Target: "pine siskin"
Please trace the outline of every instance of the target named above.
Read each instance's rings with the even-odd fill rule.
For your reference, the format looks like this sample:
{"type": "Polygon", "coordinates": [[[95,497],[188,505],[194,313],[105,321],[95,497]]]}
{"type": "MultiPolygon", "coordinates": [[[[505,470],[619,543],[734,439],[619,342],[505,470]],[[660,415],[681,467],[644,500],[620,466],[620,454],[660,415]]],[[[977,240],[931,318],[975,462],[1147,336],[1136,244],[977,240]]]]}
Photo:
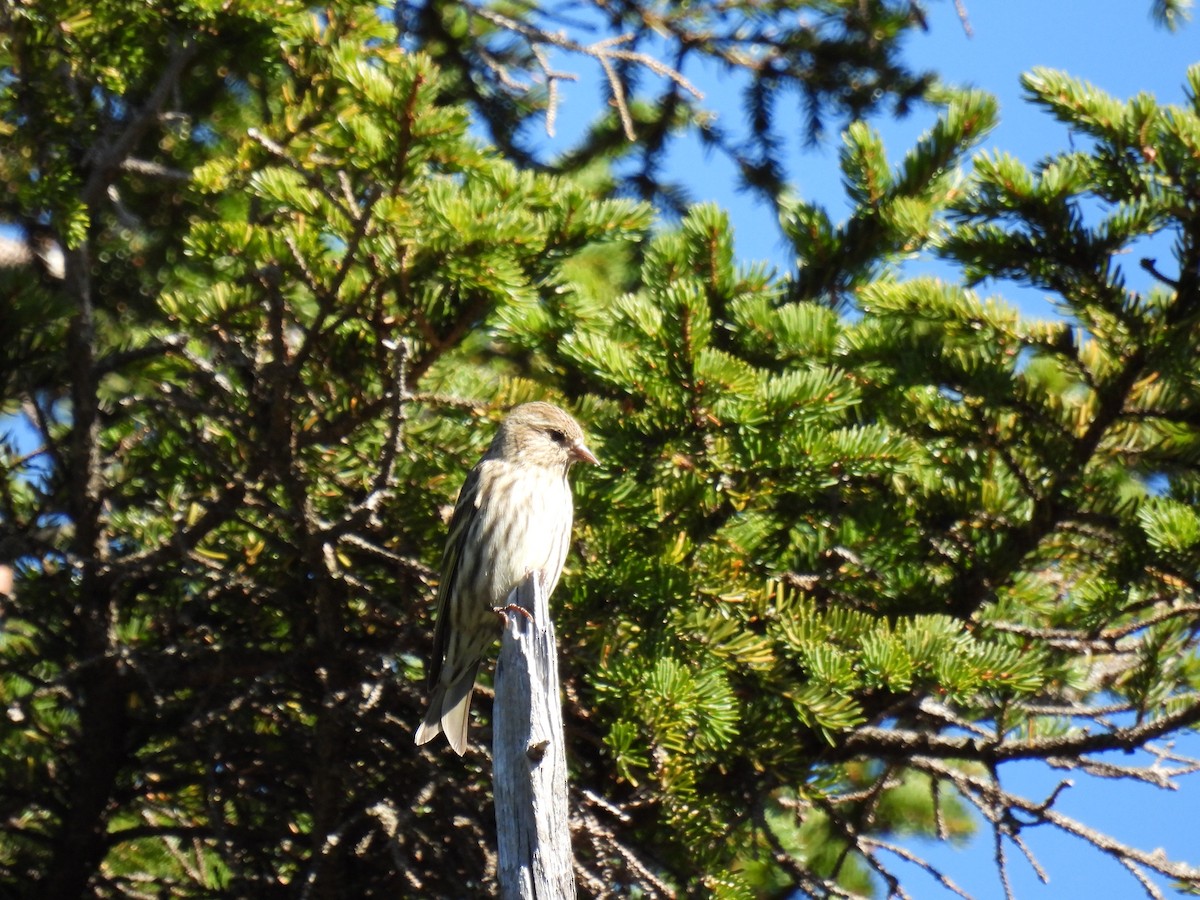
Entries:
{"type": "Polygon", "coordinates": [[[599,462],[585,444],[581,427],[568,413],[546,402],[531,402],[514,408],[502,423],[487,452],[466,479],[455,506],[442,563],[434,646],[427,670],[428,709],[414,739],[421,745],[443,732],[453,750],[461,756],[466,748],[470,703],[478,667],[500,631],[497,611],[506,605],[511,592],[530,572],[540,571],[548,595],[558,580],[567,554],[573,515],[572,495],[566,474],[576,461],[599,462]]]}

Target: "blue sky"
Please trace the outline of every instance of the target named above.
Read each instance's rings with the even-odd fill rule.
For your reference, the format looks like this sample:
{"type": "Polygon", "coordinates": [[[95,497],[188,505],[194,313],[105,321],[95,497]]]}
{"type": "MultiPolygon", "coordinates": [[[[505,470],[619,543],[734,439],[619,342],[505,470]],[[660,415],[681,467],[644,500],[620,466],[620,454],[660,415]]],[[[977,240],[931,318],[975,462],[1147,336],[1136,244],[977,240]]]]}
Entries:
{"type": "MultiPolygon", "coordinates": [[[[950,1],[932,3],[929,33],[909,41],[908,58],[916,66],[937,71],[945,82],[982,88],[998,97],[1001,121],[981,146],[1011,153],[1029,164],[1071,146],[1067,128],[1024,100],[1019,76],[1037,65],[1061,69],[1123,99],[1141,92],[1153,93],[1161,103],[1183,103],[1186,68],[1200,59],[1200,23],[1193,23],[1174,35],[1153,25],[1149,16],[1150,0],[1059,0],[964,0],[974,35],[968,38],[950,1]]],[[[1148,785],[1108,781],[1053,770],[1041,764],[1025,763],[1001,770],[1007,786],[1032,798],[1045,798],[1067,776],[1075,783],[1060,794],[1054,808],[1144,850],[1164,849],[1170,858],[1200,864],[1200,776],[1181,779],[1181,791],[1169,792],[1148,785]]],[[[1130,874],[1117,863],[1077,840],[1043,826],[1023,834],[1051,879],[1043,886],[1015,848],[1007,847],[1012,888],[1019,900],[1121,900],[1146,896],[1130,874]]],[[[695,201],[714,201],[728,210],[736,229],[738,254],[743,261],[766,260],[784,271],[792,264],[771,212],[737,189],[736,172],[720,155],[704,153],[694,141],[683,140],[671,149],[670,175],[685,178],[695,201]]],[[[841,140],[834,129],[816,149],[803,146],[801,116],[796,112],[797,136],[787,160],[799,195],[824,204],[838,218],[845,210],[836,159],[841,140]]],[[[941,865],[956,882],[980,900],[1000,900],[1005,895],[996,875],[990,834],[984,833],[967,849],[908,841],[908,846],[941,865]]],[[[580,83],[563,85],[565,104],[559,115],[559,131],[565,146],[573,128],[595,113],[599,87],[580,60],[554,60],[559,66],[581,74],[580,83]]],[[[882,116],[876,122],[892,160],[898,161],[935,116],[926,110],[897,123],[882,116]]],[[[706,101],[727,121],[741,115],[735,84],[703,72],[687,72],[707,94],[706,101]]],[[[1032,289],[1009,284],[986,284],[979,290],[1011,300],[1027,315],[1055,316],[1051,301],[1032,289]]],[[[898,864],[911,878],[907,885],[914,898],[951,896],[918,871],[898,864]]],[[[1178,751],[1200,756],[1200,736],[1193,734],[1177,743],[1178,751]]],[[[1135,265],[1141,247],[1128,268],[1130,285],[1140,289],[1148,279],[1135,265]]],[[[1150,254],[1169,259],[1169,241],[1161,238],[1150,254]]],[[[1123,757],[1111,761],[1128,765],[1143,760],[1123,757]]]]}

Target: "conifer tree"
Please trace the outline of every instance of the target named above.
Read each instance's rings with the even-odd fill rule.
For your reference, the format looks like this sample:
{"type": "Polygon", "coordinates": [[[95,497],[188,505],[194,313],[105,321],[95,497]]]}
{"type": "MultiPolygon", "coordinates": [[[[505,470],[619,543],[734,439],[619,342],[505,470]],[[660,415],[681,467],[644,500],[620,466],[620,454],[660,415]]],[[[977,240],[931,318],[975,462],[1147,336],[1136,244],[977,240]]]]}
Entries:
{"type": "MultiPolygon", "coordinates": [[[[1000,880],[1032,824],[1059,828],[1120,861],[1152,897],[1163,883],[1200,888],[1197,865],[1119,842],[1008,786],[1006,765],[1020,760],[1169,787],[1195,766],[1166,743],[1200,721],[1197,352],[1200,341],[1200,65],[1187,72],[1188,105],[1113,98],[1058,71],[1028,73],[1028,99],[1065,124],[1075,147],[1031,168],[998,152],[971,155],[998,115],[986,92],[951,90],[904,66],[899,39],[923,20],[918,3],[801,3],[816,27],[759,4],[598,4],[593,12],[629,42],[589,42],[553,7],[466,4],[328,5],[202,2],[170,8],[62,2],[0,5],[3,212],[39,250],[1,272],[0,404],[14,435],[0,454],[0,558],[18,577],[0,606],[0,882],[7,897],[465,896],[490,890],[494,877],[486,702],[466,761],[413,745],[436,566],[454,493],[508,405],[549,397],[576,410],[605,466],[576,480],[577,538],[554,604],[562,655],[578,883],[588,896],[903,896],[901,835],[995,840],[1000,880]],[[787,274],[741,264],[723,211],[686,202],[660,168],[667,137],[682,127],[703,127],[777,207],[798,264],[787,274]],[[849,115],[840,163],[852,209],[842,222],[788,189],[777,157],[773,104],[798,87],[816,126],[849,115]],[[555,103],[546,47],[574,50],[601,66],[615,107],[565,160],[539,160],[520,132],[555,103]],[[746,78],[750,134],[712,131],[682,72],[692,53],[718,60],[746,78]],[[862,114],[921,99],[940,105],[939,122],[906,153],[885,146],[862,114]],[[977,286],[1010,279],[1053,295],[1063,318],[1033,322],[977,286]],[[961,281],[908,277],[902,263],[924,253],[959,266],[961,281]],[[1143,238],[1171,235],[1173,256],[1139,259],[1143,238]],[[642,165],[624,182],[607,165],[630,152],[642,165]],[[1154,280],[1151,290],[1130,287],[1131,260],[1154,280]],[[61,246],[64,265],[31,265],[61,246]]],[[[1175,24],[1185,7],[1159,1],[1155,16],[1175,24]]],[[[952,877],[921,863],[950,892],[952,877]]]]}

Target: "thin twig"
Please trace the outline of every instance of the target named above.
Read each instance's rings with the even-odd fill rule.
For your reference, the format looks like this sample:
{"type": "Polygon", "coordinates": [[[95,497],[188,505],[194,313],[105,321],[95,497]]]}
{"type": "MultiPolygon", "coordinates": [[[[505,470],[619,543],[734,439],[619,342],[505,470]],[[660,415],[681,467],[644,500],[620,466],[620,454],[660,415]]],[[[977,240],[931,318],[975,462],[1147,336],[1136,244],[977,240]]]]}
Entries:
{"type": "MultiPolygon", "coordinates": [[[[1016,839],[1016,828],[1037,824],[1049,824],[1077,838],[1126,865],[1141,867],[1190,886],[1200,887],[1200,868],[1183,863],[1172,862],[1160,851],[1146,852],[1123,843],[1053,809],[1053,803],[1058,791],[1045,801],[1037,802],[1003,789],[994,779],[972,775],[940,760],[915,754],[909,761],[913,768],[954,784],[962,796],[970,801],[991,822],[998,841],[1005,834],[1012,838],[1031,861],[1042,878],[1045,874],[1027,847],[1016,839]],[[1030,816],[1033,821],[1022,825],[1012,816],[1015,811],[1030,816]]],[[[1002,845],[998,843],[997,858],[1003,880],[1007,882],[1002,845]]]]}
{"type": "MultiPolygon", "coordinates": [[[[551,69],[543,47],[551,46],[594,59],[604,72],[626,138],[631,142],[637,139],[626,89],[613,64],[613,59],[632,63],[674,83],[697,99],[703,99],[703,93],[677,69],[665,64],[650,54],[621,47],[633,40],[634,35],[629,33],[612,36],[589,44],[583,44],[572,39],[562,32],[552,32],[509,17],[492,8],[470,4],[466,7],[475,15],[508,32],[519,35],[528,41],[532,52],[544,75],[548,96],[546,127],[549,135],[553,136],[559,100],[557,84],[564,80],[575,80],[576,75],[551,69]]],[[[525,91],[529,88],[514,79],[504,66],[487,54],[483,60],[504,85],[513,90],[525,91]]]]}
{"type": "Polygon", "coordinates": [[[891,853],[919,867],[925,871],[950,891],[966,900],[973,900],[973,897],[939,869],[923,858],[901,846],[872,837],[862,836],[860,840],[862,844],[874,847],[891,853]]]}
{"type": "Polygon", "coordinates": [[[968,14],[963,0],[954,0],[954,6],[964,32],[968,38],[973,37],[974,32],[968,17],[968,14]]]}

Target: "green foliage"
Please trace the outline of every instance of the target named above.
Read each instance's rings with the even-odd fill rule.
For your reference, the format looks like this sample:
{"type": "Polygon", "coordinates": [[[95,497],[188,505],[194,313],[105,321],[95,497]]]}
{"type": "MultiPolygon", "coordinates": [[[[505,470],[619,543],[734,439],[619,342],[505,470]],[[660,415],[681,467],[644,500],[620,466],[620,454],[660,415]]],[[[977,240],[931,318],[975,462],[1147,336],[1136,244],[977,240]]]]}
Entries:
{"type": "Polygon", "coordinates": [[[1154,0],[1151,9],[1151,14],[1157,23],[1172,31],[1180,29],[1184,23],[1190,19],[1192,5],[1191,0],[1154,0]]]}
{"type": "MultiPolygon", "coordinates": [[[[374,7],[193,3],[174,10],[41,3],[7,10],[0,105],[7,212],[54,234],[70,250],[63,282],[4,272],[3,412],[20,415],[39,448],[0,447],[0,557],[18,569],[0,631],[1,783],[0,880],[12,896],[205,896],[463,896],[493,889],[486,757],[452,760],[414,746],[432,585],[454,493],[508,404],[549,396],[577,411],[604,466],[576,475],[576,542],[555,601],[585,884],[730,898],[894,887],[878,852],[893,835],[966,839],[974,806],[1001,823],[1045,815],[1050,804],[1022,806],[990,779],[1012,758],[1088,767],[1093,752],[1134,749],[1199,720],[1196,627],[1200,484],[1195,361],[1200,335],[1200,66],[1188,72],[1189,105],[1116,100],[1060,73],[1036,70],[1024,81],[1032,99],[1086,140],[1033,168],[999,151],[966,156],[997,119],[991,96],[939,88],[940,119],[897,164],[865,121],[845,130],[840,164],[852,209],[842,223],[776,181],[774,103],[791,86],[819,106],[866,111],[890,72],[901,103],[928,87],[893,58],[896,41],[921,17],[913,4],[815,4],[829,40],[805,47],[791,17],[777,38],[782,68],[748,82],[753,139],[737,148],[749,181],[776,199],[798,264],[785,275],[739,261],[725,213],[699,204],[664,226],[610,174],[619,110],[554,171],[532,164],[517,129],[547,97],[513,93],[498,73],[537,68],[522,40],[541,21],[536,6],[398,5],[390,23],[374,7]],[[1012,279],[1052,293],[1065,319],[1037,322],[973,288],[1012,279]],[[1136,290],[1122,255],[1161,233],[1176,239],[1173,260],[1142,264],[1154,286],[1136,290]],[[901,264],[924,253],[960,267],[963,279],[907,278],[901,264]],[[843,85],[848,58],[873,76],[843,85]],[[497,148],[477,139],[481,116],[497,148]]],[[[722,59],[719,27],[772,28],[772,6],[662,8],[661,33],[722,59]]],[[[668,132],[700,117],[687,103],[638,104],[629,93],[649,172],[668,132]]],[[[618,3],[614,23],[642,13],[618,3]]],[[[646,175],[649,197],[671,187],[646,175]]],[[[701,121],[716,146],[731,138],[701,121]]],[[[1158,4],[1164,22],[1184,7],[1158,4]]]]}
{"type": "Polygon", "coordinates": [[[798,271],[790,287],[793,296],[825,302],[836,307],[852,302],[854,292],[878,278],[889,264],[908,258],[925,246],[938,230],[938,215],[959,189],[957,169],[965,151],[979,141],[995,124],[997,113],[994,97],[978,90],[952,94],[938,123],[924,135],[896,170],[889,169],[881,140],[865,123],[855,123],[844,134],[841,165],[848,194],[857,206],[847,222],[834,226],[823,209],[791,198],[782,203],[782,228],[796,250],[798,271]]]}

